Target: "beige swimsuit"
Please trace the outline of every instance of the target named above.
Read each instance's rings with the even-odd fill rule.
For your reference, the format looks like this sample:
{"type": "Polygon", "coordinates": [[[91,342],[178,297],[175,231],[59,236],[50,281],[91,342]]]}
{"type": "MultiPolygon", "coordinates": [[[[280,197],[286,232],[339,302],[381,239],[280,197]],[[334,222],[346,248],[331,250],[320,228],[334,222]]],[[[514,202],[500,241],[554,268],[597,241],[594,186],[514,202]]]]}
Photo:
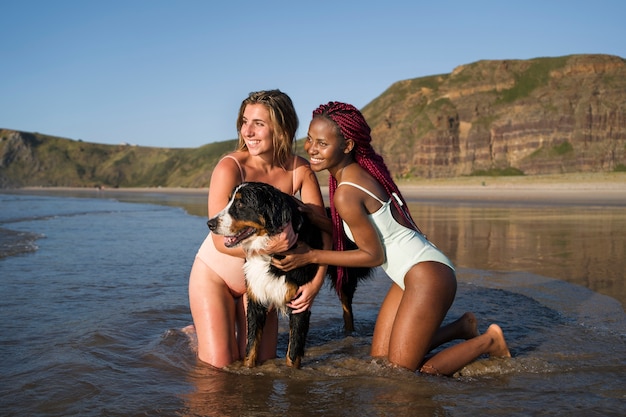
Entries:
{"type": "MultiPolygon", "coordinates": [[[[227,284],[232,292],[237,295],[242,295],[245,291],[245,283],[243,267],[244,259],[234,256],[228,255],[218,251],[214,244],[210,231],[195,256],[199,259],[222,278],[227,284]]],[[[229,158],[234,160],[239,168],[241,178],[241,182],[245,182],[244,172],[238,160],[230,154],[223,158],[229,158]]],[[[296,165],[294,160],[292,184],[292,195],[295,194],[294,187],[296,176],[296,165]]]]}

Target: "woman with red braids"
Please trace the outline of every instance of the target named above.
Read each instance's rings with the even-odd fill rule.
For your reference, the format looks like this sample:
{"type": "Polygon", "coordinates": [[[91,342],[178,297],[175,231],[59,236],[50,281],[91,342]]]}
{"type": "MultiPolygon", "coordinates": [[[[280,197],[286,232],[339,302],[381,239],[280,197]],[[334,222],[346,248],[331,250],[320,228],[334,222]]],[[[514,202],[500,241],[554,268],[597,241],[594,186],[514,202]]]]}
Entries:
{"type": "Polygon", "coordinates": [[[296,249],[286,253],[283,259],[274,259],[274,266],[287,270],[309,263],[338,266],[339,280],[345,273],[342,267],[373,267],[381,265],[393,283],[382,304],[376,323],[372,341],[371,356],[384,357],[393,365],[430,374],[450,375],[483,354],[501,357],[511,357],[500,326],[492,324],[483,335],[478,335],[475,318],[470,312],[452,324],[440,327],[456,295],[457,284],[454,267],[451,261],[423,235],[412,219],[401,193],[392,178],[382,158],[371,146],[370,128],[361,113],[352,105],[336,102],[330,102],[314,110],[305,147],[310,159],[311,168],[316,172],[327,169],[330,173],[329,188],[334,250],[316,250],[300,244],[296,249]],[[426,358],[426,354],[434,347],[456,338],[469,339],[426,358]],[[353,250],[344,250],[344,235],[359,247],[353,250]]]}

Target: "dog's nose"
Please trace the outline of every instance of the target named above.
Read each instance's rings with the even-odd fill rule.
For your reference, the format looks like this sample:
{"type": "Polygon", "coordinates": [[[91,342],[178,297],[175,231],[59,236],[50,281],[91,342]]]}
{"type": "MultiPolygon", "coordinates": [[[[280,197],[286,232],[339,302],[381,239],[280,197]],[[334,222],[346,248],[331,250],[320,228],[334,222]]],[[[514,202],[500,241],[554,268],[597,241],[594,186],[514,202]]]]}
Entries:
{"type": "Polygon", "coordinates": [[[208,220],[207,223],[208,226],[211,231],[214,231],[217,226],[217,220],[216,218],[212,218],[208,220]]]}

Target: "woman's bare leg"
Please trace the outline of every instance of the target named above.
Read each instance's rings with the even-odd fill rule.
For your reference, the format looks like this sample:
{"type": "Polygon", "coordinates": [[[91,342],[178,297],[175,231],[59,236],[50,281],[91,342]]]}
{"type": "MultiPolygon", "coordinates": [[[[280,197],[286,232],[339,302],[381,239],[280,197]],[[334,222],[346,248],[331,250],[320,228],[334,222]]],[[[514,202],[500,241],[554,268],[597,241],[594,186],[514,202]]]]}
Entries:
{"type": "Polygon", "coordinates": [[[460,318],[453,322],[439,328],[435,334],[431,342],[430,349],[431,350],[445,343],[458,339],[470,339],[479,335],[477,321],[474,314],[470,312],[465,312],[460,318]]]}
{"type": "Polygon", "coordinates": [[[431,374],[450,375],[471,362],[481,355],[487,354],[493,357],[512,357],[507,345],[501,328],[496,324],[492,324],[484,334],[465,341],[442,351],[426,361],[420,370],[422,372],[431,374]]]}
{"type": "Polygon", "coordinates": [[[394,283],[389,290],[382,304],[378,314],[373,335],[370,355],[374,357],[387,357],[389,352],[389,342],[391,333],[399,305],[402,299],[403,291],[398,285],[394,283]]]}
{"type": "Polygon", "coordinates": [[[454,300],[456,292],[456,278],[453,271],[446,265],[436,262],[424,262],[416,265],[408,272],[405,278],[405,289],[398,307],[389,340],[388,359],[392,364],[415,371],[423,361],[426,354],[430,349],[434,337],[454,300]]]}
{"type": "MultiPolygon", "coordinates": [[[[403,290],[394,283],[388,293],[381,307],[377,320],[372,341],[371,356],[378,357],[387,357],[389,350],[389,341],[392,328],[403,293],[403,290]]],[[[469,339],[479,335],[477,325],[477,321],[473,313],[467,312],[455,321],[439,328],[434,335],[429,348],[429,351],[447,342],[458,339],[469,339]]]]}
{"type": "Polygon", "coordinates": [[[198,358],[204,362],[216,367],[223,367],[239,359],[240,355],[235,336],[235,299],[222,279],[200,259],[196,258],[192,267],[189,282],[189,298],[191,311],[197,336],[198,350],[198,358]]]}

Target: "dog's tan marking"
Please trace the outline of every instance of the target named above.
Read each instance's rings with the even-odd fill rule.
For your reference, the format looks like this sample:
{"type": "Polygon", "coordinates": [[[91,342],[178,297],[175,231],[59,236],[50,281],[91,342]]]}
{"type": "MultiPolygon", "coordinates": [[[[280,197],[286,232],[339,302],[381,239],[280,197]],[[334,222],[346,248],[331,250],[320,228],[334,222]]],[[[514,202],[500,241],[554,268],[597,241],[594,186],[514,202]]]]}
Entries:
{"type": "Polygon", "coordinates": [[[287,288],[287,289],[285,293],[285,302],[286,304],[291,302],[296,295],[299,287],[296,285],[292,283],[287,283],[285,284],[287,288]]]}
{"type": "MultiPolygon", "coordinates": [[[[290,346],[288,346],[288,350],[286,354],[286,360],[287,366],[292,367],[297,369],[300,368],[301,364],[301,359],[303,359],[299,356],[296,356],[295,361],[293,361],[289,358],[291,357],[290,352],[290,346]]],[[[290,327],[289,338],[290,336],[290,340],[293,336],[293,331],[290,327]]]]}
{"type": "Polygon", "coordinates": [[[247,367],[255,367],[256,365],[261,339],[261,332],[257,332],[255,336],[254,344],[244,359],[244,365],[247,367]]]}
{"type": "Polygon", "coordinates": [[[340,297],[341,302],[342,306],[344,323],[344,330],[347,332],[354,332],[354,323],[353,314],[351,310],[351,304],[348,297],[345,293],[341,292],[340,297]]]}
{"type": "Polygon", "coordinates": [[[250,301],[257,302],[259,302],[259,298],[255,296],[255,294],[251,291],[246,291],[247,295],[250,301]]]}
{"type": "Polygon", "coordinates": [[[265,225],[261,223],[248,220],[233,220],[231,224],[230,231],[232,233],[236,233],[248,227],[251,227],[258,230],[260,232],[257,234],[267,234],[267,231],[265,231],[265,225]]]}

